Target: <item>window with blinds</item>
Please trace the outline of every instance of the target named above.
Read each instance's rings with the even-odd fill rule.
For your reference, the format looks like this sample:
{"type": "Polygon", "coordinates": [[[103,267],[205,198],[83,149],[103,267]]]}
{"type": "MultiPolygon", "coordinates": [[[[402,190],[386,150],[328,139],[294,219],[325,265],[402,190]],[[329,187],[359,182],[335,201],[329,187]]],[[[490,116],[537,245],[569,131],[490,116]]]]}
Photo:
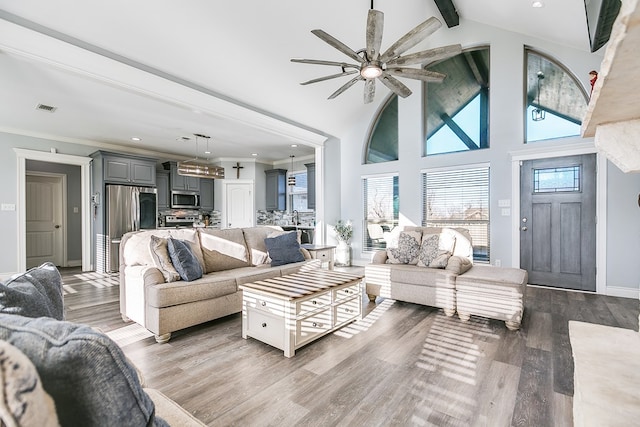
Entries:
{"type": "Polygon", "coordinates": [[[453,170],[440,170],[428,171],[422,174],[423,226],[460,227],[468,229],[471,235],[474,251],[474,261],[489,262],[490,256],[489,187],[489,167],[477,167],[453,170]]]}
{"type": "Polygon", "coordinates": [[[363,251],[371,251],[387,247],[387,240],[393,228],[397,226],[399,215],[399,204],[398,175],[387,175],[383,176],[367,177],[362,179],[363,187],[364,208],[363,223],[363,251]]]}

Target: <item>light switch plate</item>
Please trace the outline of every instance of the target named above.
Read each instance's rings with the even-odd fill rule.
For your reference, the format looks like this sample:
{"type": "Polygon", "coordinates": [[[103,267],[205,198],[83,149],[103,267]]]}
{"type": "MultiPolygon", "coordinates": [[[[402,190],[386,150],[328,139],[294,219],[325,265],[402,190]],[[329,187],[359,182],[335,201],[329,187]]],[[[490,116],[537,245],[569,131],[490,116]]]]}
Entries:
{"type": "Polygon", "coordinates": [[[0,210],[5,211],[15,211],[16,207],[15,204],[2,203],[0,207],[0,210]]]}

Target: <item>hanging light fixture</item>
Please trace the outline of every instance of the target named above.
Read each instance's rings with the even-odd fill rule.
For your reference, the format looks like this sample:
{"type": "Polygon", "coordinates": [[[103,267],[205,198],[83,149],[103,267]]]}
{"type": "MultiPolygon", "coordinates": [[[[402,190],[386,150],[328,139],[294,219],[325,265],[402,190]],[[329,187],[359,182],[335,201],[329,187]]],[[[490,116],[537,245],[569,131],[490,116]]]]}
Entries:
{"type": "Polygon", "coordinates": [[[293,174],[293,160],[295,156],[294,155],[290,155],[291,161],[291,168],[289,172],[289,175],[287,180],[288,186],[295,186],[296,184],[296,178],[293,174]]]}
{"type": "Polygon", "coordinates": [[[541,70],[537,74],[537,99],[536,103],[537,107],[532,110],[532,121],[541,121],[545,119],[545,111],[540,108],[540,92],[541,80],[544,79],[544,74],[541,70]]]}
{"type": "MultiPolygon", "coordinates": [[[[224,168],[222,167],[211,165],[207,163],[198,162],[198,138],[205,138],[207,141],[207,154],[209,153],[208,142],[210,136],[199,134],[193,134],[196,138],[196,158],[177,163],[177,169],[178,175],[214,179],[224,179],[224,168]]],[[[190,140],[186,137],[183,137],[183,140],[190,140]]]]}

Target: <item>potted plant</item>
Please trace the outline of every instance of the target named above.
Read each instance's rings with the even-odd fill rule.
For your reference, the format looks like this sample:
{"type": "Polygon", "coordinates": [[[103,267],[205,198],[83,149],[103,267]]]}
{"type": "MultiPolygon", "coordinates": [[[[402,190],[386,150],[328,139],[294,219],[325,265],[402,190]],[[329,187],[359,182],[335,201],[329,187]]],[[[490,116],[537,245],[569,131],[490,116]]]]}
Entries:
{"type": "Polygon", "coordinates": [[[338,245],[336,249],[336,257],[335,264],[338,266],[351,266],[351,253],[350,240],[353,235],[353,227],[350,221],[338,220],[333,228],[336,234],[336,238],[338,241],[338,245]]]}

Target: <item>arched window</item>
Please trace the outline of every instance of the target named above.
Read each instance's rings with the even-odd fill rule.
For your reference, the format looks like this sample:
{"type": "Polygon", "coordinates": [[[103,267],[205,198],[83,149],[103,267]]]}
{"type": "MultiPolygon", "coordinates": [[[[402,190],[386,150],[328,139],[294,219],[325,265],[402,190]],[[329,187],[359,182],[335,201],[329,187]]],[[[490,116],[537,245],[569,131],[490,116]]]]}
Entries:
{"type": "Polygon", "coordinates": [[[424,83],[425,139],[424,154],[428,155],[489,148],[489,46],[465,50],[460,54],[427,67],[428,70],[436,71],[447,75],[442,83],[424,83]]]}
{"type": "Polygon", "coordinates": [[[528,47],[525,50],[525,56],[527,75],[526,83],[525,128],[525,142],[531,142],[575,136],[580,134],[581,121],[587,108],[588,98],[586,91],[573,74],[558,62],[528,47]]]}
{"type": "Polygon", "coordinates": [[[373,126],[369,138],[365,158],[365,163],[377,163],[398,160],[398,100],[396,95],[392,95],[386,102],[378,116],[373,126]]]}

